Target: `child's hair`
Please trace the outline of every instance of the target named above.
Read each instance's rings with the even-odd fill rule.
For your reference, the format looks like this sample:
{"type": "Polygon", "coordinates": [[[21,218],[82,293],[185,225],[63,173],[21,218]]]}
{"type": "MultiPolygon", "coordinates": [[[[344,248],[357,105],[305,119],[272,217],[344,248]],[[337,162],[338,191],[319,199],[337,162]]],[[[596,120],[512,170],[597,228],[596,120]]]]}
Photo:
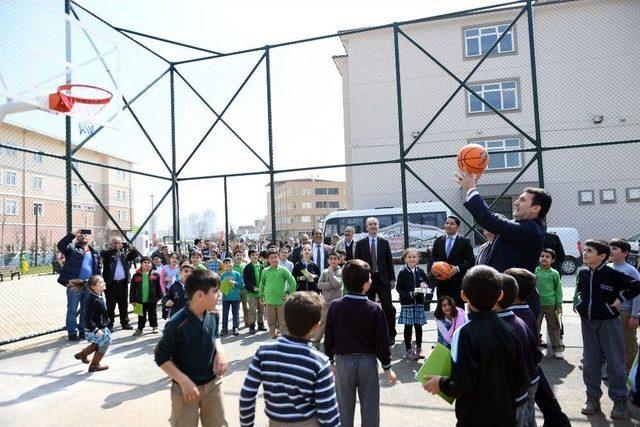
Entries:
{"type": "Polygon", "coordinates": [[[202,255],[201,251],[197,250],[194,250],[191,255],[192,256],[197,256],[202,257],[202,255]]]}
{"type": "Polygon", "coordinates": [[[491,267],[483,265],[478,265],[468,270],[463,279],[462,284],[462,288],[470,304],[476,309],[481,312],[488,312],[492,310],[500,296],[502,288],[500,280],[498,275],[498,271],[491,267]]]}
{"type": "Polygon", "coordinates": [[[610,246],[606,241],[598,239],[589,239],[584,242],[584,245],[592,248],[596,251],[598,255],[605,254],[607,259],[610,255],[610,246]]]}
{"type": "Polygon", "coordinates": [[[280,247],[279,252],[280,253],[284,252],[288,253],[289,252],[287,248],[285,247],[280,247]]]}
{"type": "Polygon", "coordinates": [[[631,250],[631,246],[630,243],[626,240],[622,238],[617,238],[610,240],[608,243],[610,247],[612,246],[617,248],[621,250],[623,252],[627,252],[628,254],[631,250]]]}
{"type": "Polygon", "coordinates": [[[141,264],[146,261],[151,262],[152,262],[151,258],[147,256],[143,256],[142,258],[141,256],[140,262],[141,264]]]}
{"type": "Polygon", "coordinates": [[[248,252],[248,256],[250,256],[254,254],[259,254],[257,253],[259,252],[254,249],[250,249],[248,252]]]}
{"type": "Polygon", "coordinates": [[[547,253],[550,255],[551,255],[552,260],[554,260],[556,259],[556,255],[555,251],[549,248],[543,248],[541,251],[541,253],[547,253]]]}
{"type": "Polygon", "coordinates": [[[237,249],[233,252],[234,258],[235,256],[235,255],[239,253],[243,255],[244,257],[244,251],[241,249],[237,249]]]}
{"type": "Polygon", "coordinates": [[[440,320],[444,320],[445,316],[442,307],[442,303],[446,300],[451,307],[451,316],[456,319],[457,315],[457,307],[455,301],[452,297],[446,295],[439,298],[437,304],[436,309],[434,313],[434,318],[440,320]]]}
{"type": "Polygon", "coordinates": [[[229,257],[227,257],[223,259],[223,263],[233,263],[233,259],[229,257]]]}
{"type": "Polygon", "coordinates": [[[169,254],[169,259],[170,259],[175,255],[176,258],[179,259],[179,254],[175,252],[173,252],[169,254]]]}
{"type": "Polygon", "coordinates": [[[278,250],[276,249],[269,249],[266,254],[266,256],[267,258],[273,254],[278,255],[278,250]]]}
{"type": "Polygon", "coordinates": [[[420,254],[419,251],[415,248],[414,247],[410,247],[405,249],[401,257],[402,261],[406,263],[405,257],[410,253],[412,252],[416,253],[419,262],[420,258],[420,254]]]}
{"type": "Polygon", "coordinates": [[[180,266],[180,271],[184,270],[185,269],[191,269],[192,271],[194,270],[194,266],[187,261],[183,261],[180,266]]]}
{"type": "Polygon", "coordinates": [[[284,312],[285,322],[288,330],[291,335],[298,338],[305,337],[311,331],[312,327],[318,323],[321,319],[324,302],[323,297],[315,292],[296,292],[287,298],[284,305],[284,312]]]}
{"type": "Polygon", "coordinates": [[[341,257],[340,256],[337,252],[338,251],[333,251],[328,254],[327,259],[333,256],[337,258],[341,257]]]}
{"type": "Polygon", "coordinates": [[[217,290],[220,286],[220,279],[218,275],[210,270],[196,269],[189,277],[186,281],[185,286],[185,290],[188,298],[191,300],[198,290],[204,293],[208,293],[210,289],[217,290]]]}
{"type": "Polygon", "coordinates": [[[260,250],[259,256],[262,258],[267,258],[268,256],[268,252],[265,250],[261,251],[260,250]]]}
{"type": "Polygon", "coordinates": [[[370,279],[370,265],[364,261],[358,259],[354,259],[347,262],[344,266],[342,276],[344,285],[349,292],[356,293],[361,293],[365,285],[370,279]]]}
{"type": "Polygon", "coordinates": [[[504,273],[500,273],[500,279],[502,283],[503,297],[498,303],[499,307],[504,310],[513,305],[517,296],[519,292],[519,288],[516,279],[512,276],[504,273]]]}
{"type": "Polygon", "coordinates": [[[214,250],[210,251],[211,256],[214,257],[212,256],[218,257],[219,253],[218,255],[218,251],[214,250]]]}
{"type": "Polygon", "coordinates": [[[161,259],[160,255],[157,255],[157,254],[152,257],[153,260],[157,259],[161,259]]]}
{"type": "Polygon", "coordinates": [[[94,275],[88,278],[86,282],[86,288],[91,289],[101,280],[103,280],[102,276],[100,275],[94,275]]]}
{"type": "Polygon", "coordinates": [[[505,270],[504,273],[512,277],[516,280],[518,287],[518,291],[517,298],[524,301],[532,295],[535,289],[536,285],[536,276],[529,271],[523,268],[512,268],[505,270]]]}
{"type": "Polygon", "coordinates": [[[346,251],[341,249],[337,249],[339,250],[335,250],[335,253],[341,256],[346,256],[346,251]]]}
{"type": "Polygon", "coordinates": [[[211,257],[209,256],[204,256],[203,259],[204,262],[207,262],[211,260],[211,257]]]}

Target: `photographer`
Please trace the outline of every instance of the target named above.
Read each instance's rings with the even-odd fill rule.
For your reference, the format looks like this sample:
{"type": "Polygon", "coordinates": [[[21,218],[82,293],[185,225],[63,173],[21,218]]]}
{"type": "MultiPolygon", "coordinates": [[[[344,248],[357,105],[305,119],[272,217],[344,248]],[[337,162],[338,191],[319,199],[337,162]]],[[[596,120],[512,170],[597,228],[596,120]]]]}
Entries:
{"type": "Polygon", "coordinates": [[[104,272],[103,276],[106,284],[106,288],[105,293],[106,297],[107,311],[110,321],[108,328],[113,331],[115,316],[115,307],[118,306],[120,321],[122,329],[132,329],[128,321],[128,285],[130,278],[131,262],[135,260],[139,255],[135,247],[131,246],[127,243],[122,244],[122,239],[118,236],[111,237],[111,249],[102,251],[100,255],[104,264],[104,272]]]}

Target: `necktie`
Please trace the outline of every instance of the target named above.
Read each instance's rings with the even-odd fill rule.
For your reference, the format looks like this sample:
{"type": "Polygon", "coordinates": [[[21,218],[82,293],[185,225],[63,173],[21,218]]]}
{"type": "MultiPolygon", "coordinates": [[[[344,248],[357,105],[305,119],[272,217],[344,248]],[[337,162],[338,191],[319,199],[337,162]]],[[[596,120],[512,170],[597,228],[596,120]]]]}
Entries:
{"type": "Polygon", "coordinates": [[[323,268],[322,264],[321,266],[320,263],[321,259],[320,246],[316,245],[316,258],[315,263],[321,268],[323,268]]]}
{"type": "Polygon", "coordinates": [[[450,253],[452,248],[453,238],[449,237],[447,237],[446,242],[446,253],[447,259],[450,255],[450,253]]]}
{"type": "Polygon", "coordinates": [[[371,239],[370,243],[371,261],[372,261],[371,270],[372,273],[378,273],[377,258],[375,239],[371,239]]]}

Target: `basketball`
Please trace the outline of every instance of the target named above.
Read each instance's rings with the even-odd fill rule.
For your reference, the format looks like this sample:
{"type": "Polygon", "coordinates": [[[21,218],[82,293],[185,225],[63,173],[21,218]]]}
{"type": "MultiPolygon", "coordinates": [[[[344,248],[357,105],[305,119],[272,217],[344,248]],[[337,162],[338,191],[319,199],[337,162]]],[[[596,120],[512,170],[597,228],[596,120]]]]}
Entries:
{"type": "Polygon", "coordinates": [[[431,274],[439,280],[445,280],[449,279],[452,275],[453,271],[453,267],[449,264],[445,262],[439,261],[440,262],[435,262],[432,266],[431,270],[431,274]]]}
{"type": "Polygon", "coordinates": [[[458,151],[457,160],[458,168],[470,174],[474,174],[481,175],[487,166],[488,164],[488,156],[486,148],[478,144],[467,144],[458,151]]]}

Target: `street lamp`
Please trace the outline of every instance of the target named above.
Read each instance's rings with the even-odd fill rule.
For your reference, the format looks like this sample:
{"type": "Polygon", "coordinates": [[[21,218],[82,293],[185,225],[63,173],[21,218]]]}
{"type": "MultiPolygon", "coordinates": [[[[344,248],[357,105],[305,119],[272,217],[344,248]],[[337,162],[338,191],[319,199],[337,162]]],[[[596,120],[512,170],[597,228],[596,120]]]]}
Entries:
{"type": "Polygon", "coordinates": [[[38,230],[39,220],[38,222],[39,214],[39,209],[41,205],[37,203],[33,203],[33,207],[35,219],[35,261],[34,266],[38,266],[38,230]]]}

